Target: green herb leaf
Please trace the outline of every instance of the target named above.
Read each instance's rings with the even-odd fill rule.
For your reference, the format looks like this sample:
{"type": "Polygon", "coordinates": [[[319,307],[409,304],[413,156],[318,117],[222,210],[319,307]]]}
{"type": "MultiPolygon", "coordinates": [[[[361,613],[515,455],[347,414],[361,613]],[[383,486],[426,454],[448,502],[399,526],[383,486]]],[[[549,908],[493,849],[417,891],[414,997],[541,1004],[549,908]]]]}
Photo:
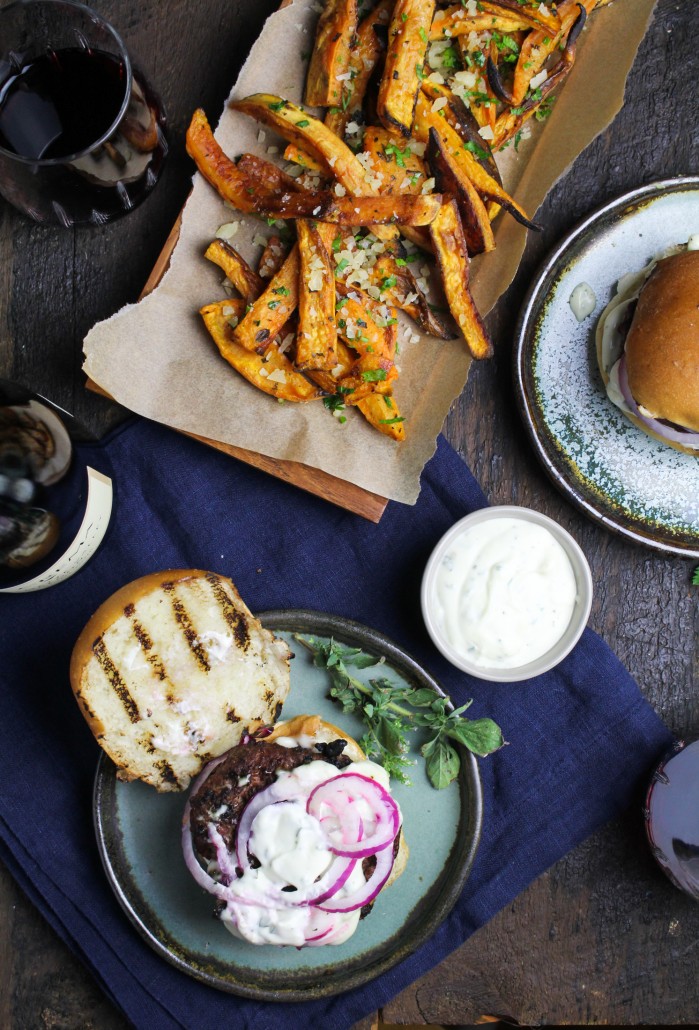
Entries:
{"type": "Polygon", "coordinates": [[[422,747],[421,752],[426,761],[426,771],[431,784],[438,789],[444,789],[457,777],[460,770],[460,761],[458,753],[450,744],[438,737],[422,747]]]}
{"type": "Polygon", "coordinates": [[[447,735],[465,746],[474,753],[482,757],[489,754],[503,746],[504,742],[501,730],[493,720],[486,718],[475,720],[449,720],[447,735]]]}
{"type": "Polygon", "coordinates": [[[691,581],[693,585],[699,586],[699,565],[694,570],[691,581]]]}
{"type": "MultiPolygon", "coordinates": [[[[359,743],[367,756],[381,763],[391,776],[408,783],[406,769],[412,764],[409,756],[409,734],[419,727],[427,733],[428,738],[421,748],[430,782],[439,789],[448,785],[458,774],[460,766],[459,755],[451,740],[482,756],[502,746],[504,742],[499,728],[489,719],[469,720],[463,717],[471,702],[453,710],[447,697],[438,696],[430,688],[416,688],[404,683],[395,683],[386,676],[362,682],[350,674],[349,668],[364,669],[381,664],[385,660],[333,641],[299,635],[295,638],[312,652],[315,666],[327,669],[330,681],[329,695],[348,713],[355,712],[363,718],[368,731],[359,743]]],[[[325,405],[342,407],[342,396],[339,392],[334,398],[324,398],[325,405]]]]}

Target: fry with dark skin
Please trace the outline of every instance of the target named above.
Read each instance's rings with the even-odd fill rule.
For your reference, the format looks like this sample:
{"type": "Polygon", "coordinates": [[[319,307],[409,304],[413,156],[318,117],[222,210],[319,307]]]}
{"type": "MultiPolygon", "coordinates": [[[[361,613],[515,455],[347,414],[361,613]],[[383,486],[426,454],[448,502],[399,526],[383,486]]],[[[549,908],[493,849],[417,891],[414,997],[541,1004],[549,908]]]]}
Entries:
{"type": "Polygon", "coordinates": [[[350,53],[348,70],[351,77],[344,81],[340,100],[333,101],[326,115],[325,124],[342,139],[344,136],[346,126],[361,109],[370,79],[382,53],[382,47],[376,32],[376,27],[387,26],[389,21],[394,0],[379,0],[375,8],[360,22],[350,53]]]}
{"type": "Polygon", "coordinates": [[[524,211],[492,176],[487,173],[472,154],[464,148],[460,137],[444,118],[434,111],[425,96],[421,92],[416,107],[415,134],[418,139],[428,142],[430,128],[434,128],[444,146],[482,197],[496,202],[508,211],[515,219],[529,228],[537,230],[541,228],[530,220],[524,211]]]}
{"type": "MultiPolygon", "coordinates": [[[[426,225],[433,219],[439,204],[439,196],[424,197],[404,196],[393,199],[372,196],[365,180],[366,172],[349,149],[345,148],[361,172],[363,193],[356,196],[340,196],[328,191],[313,192],[299,191],[295,183],[293,190],[284,185],[285,174],[276,168],[281,186],[272,188],[267,184],[275,177],[273,172],[265,172],[268,181],[259,181],[250,177],[225,155],[214,138],[203,111],[196,111],[187,134],[187,149],[200,171],[221,196],[240,211],[281,219],[312,218],[349,225],[382,225],[388,223],[404,223],[408,225],[426,225]]],[[[256,159],[256,165],[274,167],[262,159],[256,159]]],[[[384,230],[390,237],[396,230],[384,230]]],[[[341,141],[336,139],[335,143],[344,148],[341,141]]]]}
{"type": "Polygon", "coordinates": [[[411,135],[416,100],[424,73],[423,69],[429,33],[435,8],[435,0],[396,0],[389,31],[387,52],[377,102],[377,115],[385,128],[407,137],[411,135]]]}
{"type": "Polygon", "coordinates": [[[435,182],[440,191],[453,196],[458,206],[469,255],[474,255],[493,250],[495,246],[494,236],[487,210],[471,181],[463,172],[461,167],[453,157],[434,128],[431,127],[429,136],[428,159],[435,182]]]}
{"type": "Polygon", "coordinates": [[[217,239],[208,246],[204,256],[223,270],[227,278],[246,301],[251,301],[258,297],[264,288],[264,283],[260,277],[231,245],[223,240],[217,239]]]}
{"type": "Polygon", "coordinates": [[[430,227],[436,255],[441,269],[444,290],[450,310],[461,331],[473,357],[479,359],[492,357],[493,348],[482,320],[473,301],[469,285],[469,261],[465,239],[456,202],[451,199],[444,202],[437,217],[430,227]]]}

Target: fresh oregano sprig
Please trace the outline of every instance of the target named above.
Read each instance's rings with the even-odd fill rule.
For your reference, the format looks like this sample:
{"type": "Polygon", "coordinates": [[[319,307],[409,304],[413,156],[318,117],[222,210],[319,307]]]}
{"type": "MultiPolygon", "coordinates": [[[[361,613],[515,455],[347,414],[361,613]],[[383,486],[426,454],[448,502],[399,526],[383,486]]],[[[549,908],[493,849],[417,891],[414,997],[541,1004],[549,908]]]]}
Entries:
{"type": "Polygon", "coordinates": [[[431,689],[397,684],[384,677],[362,682],[350,674],[349,668],[362,669],[380,665],[385,661],[356,648],[348,647],[333,640],[297,635],[296,639],[312,652],[315,666],[327,669],[330,679],[330,696],[340,704],[344,712],[358,712],[367,726],[367,732],[359,743],[366,755],[382,764],[389,774],[402,782],[410,783],[405,770],[412,764],[407,754],[409,749],[408,734],[419,727],[426,728],[430,737],[421,749],[426,765],[427,776],[434,787],[443,789],[458,776],[461,761],[453,742],[459,743],[482,758],[505,744],[500,728],[490,719],[469,720],[462,715],[471,705],[471,701],[457,709],[451,709],[448,698],[439,696],[431,689]]]}

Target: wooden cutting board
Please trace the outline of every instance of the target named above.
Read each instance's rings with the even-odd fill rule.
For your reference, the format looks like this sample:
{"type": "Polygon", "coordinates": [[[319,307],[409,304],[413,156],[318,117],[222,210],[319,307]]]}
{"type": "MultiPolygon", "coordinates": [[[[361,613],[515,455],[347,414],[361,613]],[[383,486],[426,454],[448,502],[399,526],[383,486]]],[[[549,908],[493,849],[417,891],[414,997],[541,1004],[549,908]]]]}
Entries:
{"type": "MultiPolygon", "coordinates": [[[[232,445],[191,434],[187,434],[246,463],[373,522],[378,523],[388,503],[387,499],[322,471],[298,462],[274,458],[232,445]]],[[[157,287],[168,268],[171,257],[179,238],[181,215],[173,227],[145,285],[140,300],[157,287]]],[[[87,387],[95,392],[110,396],[97,384],[88,378],[87,387]]]]}

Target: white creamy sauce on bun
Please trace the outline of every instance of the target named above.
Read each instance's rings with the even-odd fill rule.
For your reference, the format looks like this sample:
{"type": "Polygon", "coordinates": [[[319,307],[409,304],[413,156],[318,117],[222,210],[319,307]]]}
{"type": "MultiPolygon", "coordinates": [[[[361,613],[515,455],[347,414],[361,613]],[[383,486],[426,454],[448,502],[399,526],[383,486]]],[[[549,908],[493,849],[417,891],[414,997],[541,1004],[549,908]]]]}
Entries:
{"type": "Polygon", "coordinates": [[[398,805],[390,795],[388,774],[382,767],[367,759],[355,741],[316,716],[301,716],[250,739],[207,767],[194,785],[183,818],[182,842],[185,861],[196,882],[216,898],[218,915],[230,933],[255,945],[315,946],[342,943],[352,935],[380,891],[401,873],[408,852],[401,834],[402,819],[398,805]]]}

